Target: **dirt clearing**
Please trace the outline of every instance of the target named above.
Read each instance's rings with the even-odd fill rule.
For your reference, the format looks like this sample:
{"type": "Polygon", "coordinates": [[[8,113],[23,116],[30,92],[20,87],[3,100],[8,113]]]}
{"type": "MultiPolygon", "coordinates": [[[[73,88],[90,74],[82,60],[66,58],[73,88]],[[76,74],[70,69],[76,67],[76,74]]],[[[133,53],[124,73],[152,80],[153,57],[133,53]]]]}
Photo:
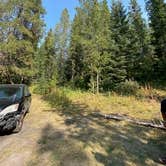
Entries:
{"type": "MultiPolygon", "coordinates": [[[[101,165],[110,166],[124,166],[141,166],[145,165],[150,166],[156,166],[161,165],[158,161],[158,157],[166,155],[166,141],[165,143],[166,133],[160,130],[142,127],[122,122],[109,121],[93,117],[90,113],[89,109],[86,105],[78,103],[66,102],[61,103],[61,109],[54,108],[48,105],[48,101],[44,101],[40,96],[33,96],[32,105],[29,113],[25,118],[23,128],[21,132],[17,134],[7,135],[0,137],[0,165],[5,166],[9,166],[13,165],[18,166],[31,166],[35,165],[40,166],[53,166],[51,165],[60,166],[103,166],[101,165]]],[[[60,100],[67,100],[63,98],[60,100]]]]}

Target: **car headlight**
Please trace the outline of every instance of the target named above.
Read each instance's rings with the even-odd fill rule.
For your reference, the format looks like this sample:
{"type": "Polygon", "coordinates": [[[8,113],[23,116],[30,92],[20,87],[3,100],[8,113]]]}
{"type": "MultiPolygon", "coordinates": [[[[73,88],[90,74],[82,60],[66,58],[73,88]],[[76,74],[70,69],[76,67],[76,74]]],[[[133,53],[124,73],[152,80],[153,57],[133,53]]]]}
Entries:
{"type": "Polygon", "coordinates": [[[0,116],[3,116],[9,113],[16,112],[18,110],[19,104],[15,104],[11,105],[7,107],[0,112],[0,116]]]}

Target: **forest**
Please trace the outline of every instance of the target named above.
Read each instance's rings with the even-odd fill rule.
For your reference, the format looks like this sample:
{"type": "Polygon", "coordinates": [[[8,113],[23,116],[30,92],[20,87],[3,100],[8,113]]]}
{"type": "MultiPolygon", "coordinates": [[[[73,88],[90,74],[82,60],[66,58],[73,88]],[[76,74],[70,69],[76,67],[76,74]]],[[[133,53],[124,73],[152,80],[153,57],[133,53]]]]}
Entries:
{"type": "Polygon", "coordinates": [[[129,86],[135,89],[139,84],[158,83],[164,82],[166,79],[165,69],[166,71],[166,3],[162,0],[146,0],[146,9],[148,16],[147,20],[144,18],[141,9],[136,0],[130,0],[129,7],[124,7],[122,1],[116,0],[111,0],[111,6],[108,5],[106,0],[101,1],[95,0],[80,0],[73,20],[71,20],[67,8],[63,11],[59,22],[54,28],[46,32],[43,18],[46,12],[42,5],[41,0],[31,0],[27,1],[15,0],[9,1],[1,0],[0,9],[0,83],[16,83],[37,84],[39,88],[40,93],[48,93],[52,87],[59,86],[68,86],[79,89],[88,90],[94,93],[110,91],[129,86]]]}
{"type": "MultiPolygon", "coordinates": [[[[3,135],[0,134],[0,165],[45,166],[161,166],[166,163],[166,147],[165,122],[160,111],[161,105],[161,101],[166,98],[166,0],[145,0],[146,14],[143,10],[139,0],[128,0],[129,4],[124,0],[80,0],[76,8],[74,18],[68,7],[70,0],[0,0],[0,84],[26,84],[29,86],[32,96],[31,106],[29,112],[25,117],[22,129],[19,133],[3,135]],[[45,2],[61,6],[64,1],[67,1],[63,10],[59,21],[52,29],[48,29],[48,24],[45,20],[46,13],[49,9],[43,7],[45,2]],[[110,117],[121,117],[121,121],[110,117]],[[149,123],[154,124],[161,127],[150,126],[149,123]],[[147,125],[141,125],[140,121],[147,125]]],[[[74,0],[74,5],[78,3],[74,0]]]]}

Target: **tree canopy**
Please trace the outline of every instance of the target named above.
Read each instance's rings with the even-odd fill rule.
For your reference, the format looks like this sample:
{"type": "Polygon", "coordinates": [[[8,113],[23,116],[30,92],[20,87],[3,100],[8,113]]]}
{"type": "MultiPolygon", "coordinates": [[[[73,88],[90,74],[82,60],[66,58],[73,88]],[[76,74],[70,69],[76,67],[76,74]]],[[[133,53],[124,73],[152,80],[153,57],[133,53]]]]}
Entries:
{"type": "Polygon", "coordinates": [[[166,4],[164,0],[147,0],[146,5],[148,16],[148,20],[144,19],[141,9],[136,0],[131,0],[127,9],[122,2],[118,0],[113,0],[111,6],[109,7],[106,0],[80,0],[79,5],[76,10],[74,19],[71,22],[68,10],[64,8],[59,22],[52,31],[45,32],[43,18],[45,11],[42,6],[41,0],[33,0],[25,1],[21,0],[5,1],[2,0],[0,4],[0,73],[1,83],[22,83],[20,82],[31,83],[36,82],[42,85],[54,86],[56,85],[61,86],[68,85],[84,89],[88,89],[95,93],[114,89],[120,84],[128,80],[138,81],[142,83],[159,80],[165,80],[166,62],[166,4]]]}

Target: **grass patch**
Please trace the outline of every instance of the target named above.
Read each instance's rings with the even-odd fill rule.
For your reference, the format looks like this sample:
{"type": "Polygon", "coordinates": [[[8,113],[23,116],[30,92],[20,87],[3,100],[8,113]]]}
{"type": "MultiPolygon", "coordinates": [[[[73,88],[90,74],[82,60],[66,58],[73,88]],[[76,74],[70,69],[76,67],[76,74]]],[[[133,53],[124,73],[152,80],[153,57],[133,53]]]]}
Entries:
{"type": "Polygon", "coordinates": [[[158,98],[165,98],[162,96],[166,96],[166,91],[162,90],[141,88],[137,93],[137,95],[128,96],[120,95],[116,93],[112,92],[105,94],[94,94],[92,93],[79,90],[72,90],[68,88],[59,88],[61,89],[56,89],[50,94],[44,97],[50,102],[50,103],[52,107],[60,108],[61,106],[61,109],[69,109],[69,105],[72,105],[69,103],[73,103],[83,105],[87,107],[89,112],[90,111],[99,111],[103,113],[109,114],[110,113],[116,113],[125,114],[136,118],[152,120],[150,119],[161,119],[160,108],[160,101],[163,100],[158,98]]]}
{"type": "Polygon", "coordinates": [[[109,165],[118,166],[120,165],[125,166],[140,166],[144,165],[151,166],[160,166],[158,159],[161,156],[165,155],[166,148],[165,137],[165,132],[158,130],[139,126],[123,122],[109,121],[91,116],[91,112],[98,111],[106,113],[118,113],[127,114],[131,116],[146,119],[157,118],[156,114],[160,119],[160,104],[159,100],[143,97],[145,98],[138,99],[135,95],[131,96],[122,96],[115,93],[105,94],[99,94],[97,95],[79,90],[73,90],[66,88],[62,88],[58,89],[54,89],[50,94],[43,97],[42,99],[49,103],[47,110],[43,110],[43,114],[49,114],[50,118],[44,120],[47,122],[41,132],[34,162],[32,165],[41,165],[38,163],[45,163],[45,165],[70,166],[82,166],[86,165],[95,166],[111,166],[109,165]]]}

